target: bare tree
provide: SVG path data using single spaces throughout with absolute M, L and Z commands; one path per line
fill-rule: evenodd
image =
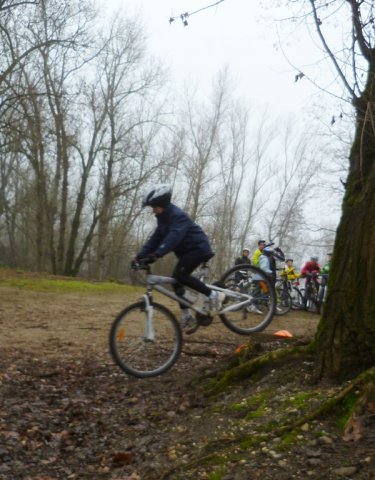
M 25 36 L 29 43 L 37 46 L 28 57 L 28 62 L 21 62 L 7 81 L 8 90 L 18 102 L 13 108 L 18 108 L 19 112 L 17 130 L 21 152 L 30 163 L 33 169 L 35 182 L 35 210 L 36 226 L 35 230 L 36 260 L 38 270 L 46 267 L 46 258 L 51 262 L 51 268 L 54 273 L 62 272 L 67 232 L 68 204 L 69 149 L 71 145 L 71 135 L 67 132 L 72 123 L 68 116 L 68 78 L 76 71 L 82 58 L 82 39 L 86 40 L 85 27 L 88 17 L 84 2 L 78 6 L 68 3 L 42 1 L 29 14 L 29 23 L 26 29 L 20 32 L 15 29 L 11 32 L 14 38 L 13 49 L 19 44 L 23 45 Z M 56 38 L 61 41 L 49 43 L 50 38 Z
M 210 231 L 216 253 L 215 262 L 215 268 L 217 272 L 223 272 L 233 259 L 238 240 L 235 235 L 241 227 L 243 211 L 241 207 L 241 194 L 245 181 L 246 167 L 249 162 L 247 143 L 248 112 L 237 105 L 229 116 L 228 123 L 223 130 L 218 140 L 217 155 L 220 162 L 220 174 L 218 178 L 218 188 L 216 192 L 216 200 L 213 212 L 214 219 Z
M 160 128 L 161 111 L 155 100 L 156 89 L 161 87 L 163 75 L 161 68 L 156 63 L 147 68 L 144 44 L 144 39 L 140 25 L 133 20 L 115 20 L 110 36 L 98 59 L 103 70 L 101 74 L 100 88 L 105 108 L 105 145 L 100 162 L 101 183 L 97 240 L 97 256 L 98 276 L 103 277 L 107 272 L 108 265 L 107 257 L 112 257 L 112 263 L 116 265 L 114 252 L 108 249 L 109 242 L 117 252 L 123 247 L 127 235 L 130 231 L 135 215 L 139 210 L 139 202 L 134 194 L 139 188 L 160 166 L 160 160 L 157 155 L 153 155 L 153 144 Z M 114 237 L 110 227 L 113 221 L 117 232 Z
M 302 131 L 297 131 L 290 120 L 280 133 L 278 153 L 274 162 L 273 195 L 275 203 L 269 213 L 266 221 L 269 239 L 289 250 L 293 249 L 298 231 L 302 227 L 304 215 L 304 205 L 316 194 L 318 183 L 318 175 L 321 165 L 320 150 L 324 149 L 321 144 L 319 150 L 314 146 L 312 132 Z
M 213 167 L 216 151 L 216 143 L 220 134 L 220 127 L 224 120 L 226 114 L 228 90 L 229 86 L 228 81 L 228 75 L 227 70 L 219 73 L 215 80 L 211 102 L 207 105 L 195 103 L 188 96 L 187 109 L 183 116 L 188 120 L 184 123 L 185 129 L 187 150 L 182 164 L 183 174 L 187 180 L 188 186 L 185 208 L 189 213 L 192 219 L 196 220 L 203 215 L 203 217 L 208 205 L 215 197 L 214 181 L 216 174 Z
M 264 204 L 262 193 L 270 178 L 268 172 L 270 159 L 269 155 L 273 134 L 272 127 L 268 121 L 266 110 L 260 117 L 258 112 L 245 110 L 239 100 L 231 110 L 231 114 L 221 133 L 217 155 L 220 160 L 220 172 L 217 185 L 216 205 L 213 211 L 213 222 L 210 230 L 217 254 L 215 259 L 215 263 L 217 272 L 222 272 L 229 267 L 238 253 L 248 242 L 253 232 L 256 220 L 263 210 Z M 249 121 L 253 118 L 257 121 L 253 124 Z

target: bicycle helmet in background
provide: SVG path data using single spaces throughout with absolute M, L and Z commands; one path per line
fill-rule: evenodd
M 263 250 L 263 254 L 265 254 L 270 255 L 274 253 L 274 249 L 270 246 L 266 246 Z
M 316 261 L 317 263 L 318 259 L 318 256 L 314 255 L 313 255 L 309 258 L 312 260 Z
M 250 249 L 246 247 L 244 247 L 242 251 L 245 252 L 246 251 L 250 253 Z
M 142 208 L 147 206 L 156 207 L 167 207 L 171 203 L 172 189 L 171 185 L 165 184 L 159 184 L 152 186 L 144 196 L 142 203 Z

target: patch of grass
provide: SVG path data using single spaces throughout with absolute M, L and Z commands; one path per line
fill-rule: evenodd
M 111 282 L 92 282 L 85 280 L 73 278 L 65 278 L 49 276 L 45 276 L 37 274 L 20 272 L 11 272 L 14 274 L 6 274 L 8 273 L 0 270 L 0 287 L 16 288 L 40 292 L 63 293 L 112 293 L 128 293 L 138 291 L 139 287 L 128 285 L 119 284 Z

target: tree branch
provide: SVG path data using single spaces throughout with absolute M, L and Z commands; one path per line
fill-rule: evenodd
M 325 49 L 332 61 L 344 85 L 349 92 L 353 99 L 357 98 L 355 92 L 349 84 L 338 63 L 333 53 L 329 47 L 327 43 L 320 27 L 321 21 L 318 16 L 316 7 L 315 0 L 309 0 L 312 7 L 314 19 L 318 34 Z

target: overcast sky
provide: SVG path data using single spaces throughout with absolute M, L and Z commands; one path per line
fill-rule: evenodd
M 321 91 L 304 78 L 296 82 L 295 78 L 299 71 L 313 69 L 312 78 L 324 86 L 324 71 L 329 70 L 329 65 L 321 62 L 322 53 L 314 33 L 315 27 L 311 26 L 310 32 L 303 21 L 300 25 L 288 22 L 277 21 L 289 16 L 290 12 L 269 7 L 263 12 L 260 0 L 225 0 L 217 5 L 194 14 L 197 10 L 214 4 L 217 0 L 108 0 L 100 6 L 109 15 L 118 10 L 127 15 L 141 15 L 145 24 L 150 52 L 169 67 L 177 85 L 186 82 L 198 83 L 203 93 L 209 93 L 214 76 L 222 69 L 227 66 L 237 86 L 237 94 L 250 102 L 268 106 L 271 114 L 278 115 L 293 114 L 297 122 L 303 118 L 313 104 L 319 104 L 323 107 L 322 121 L 328 126 L 333 112 L 329 106 L 330 98 L 322 95 Z M 184 26 L 179 16 L 186 12 L 192 14 L 187 20 L 189 26 Z M 314 223 L 313 216 L 320 218 L 320 208 L 313 208 L 309 219 Z M 339 219 L 339 202 L 332 214 L 334 221 Z M 168 20 L 172 17 L 178 17 L 171 24 Z M 282 48 L 280 45 L 279 33 L 281 29 Z M 262 3 L 274 4 L 268 0 Z M 326 84 L 329 85 L 328 74 Z M 329 205 L 334 206 L 332 200 Z
M 203 90 L 209 86 L 216 73 L 227 65 L 240 94 L 262 104 L 268 104 L 278 113 L 290 112 L 301 113 L 307 106 L 316 101 L 319 91 L 305 80 L 295 82 L 295 76 L 298 72 L 297 67 L 316 61 L 317 50 L 307 35 L 294 38 L 293 43 L 284 40 L 284 46 L 293 65 L 290 65 L 279 47 L 277 31 L 281 24 L 274 20 L 288 15 L 287 11 L 271 10 L 263 11 L 258 0 L 225 0 L 217 5 L 194 14 L 195 11 L 215 3 L 217 0 L 107 0 L 102 7 L 109 13 L 117 9 L 130 14 L 142 14 L 149 37 L 149 47 L 153 54 L 163 60 L 169 67 L 177 82 L 189 81 L 198 82 Z M 169 17 L 176 17 L 185 12 L 192 14 L 187 20 L 189 26 L 184 26 L 180 17 L 170 24 Z M 295 28 L 290 24 L 291 31 Z

